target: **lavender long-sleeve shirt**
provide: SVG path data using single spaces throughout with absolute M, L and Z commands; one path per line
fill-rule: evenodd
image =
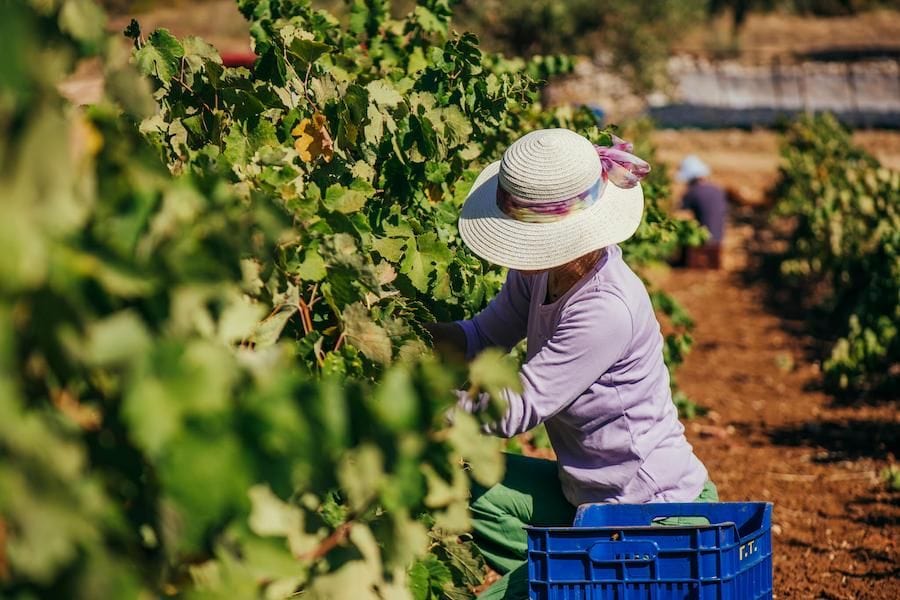
M 557 457 L 563 493 L 573 505 L 590 502 L 635 503 L 694 500 L 707 479 L 707 472 L 688 444 L 671 398 L 669 376 L 663 360 L 661 332 L 644 285 L 623 261 L 620 248 L 612 245 L 598 264 L 557 301 L 545 305 L 547 273 L 529 276 L 510 270 L 505 284 L 493 301 L 472 320 L 458 322 L 465 332 L 470 358 L 489 345 L 509 349 L 527 336 L 527 357 L 521 371 L 523 393 L 504 392 L 509 406 L 505 416 L 491 428 L 498 436 L 511 437 L 544 422 Z M 470 410 L 483 403 L 463 397 L 460 405 Z

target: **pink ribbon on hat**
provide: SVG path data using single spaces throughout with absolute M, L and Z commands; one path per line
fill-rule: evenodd
M 620 188 L 633 188 L 650 172 L 651 168 L 648 162 L 632 154 L 634 145 L 612 134 L 613 145 L 609 147 L 594 145 L 601 160 L 602 169 L 602 177 L 611 181 Z
M 537 202 L 515 196 L 498 184 L 496 195 L 497 206 L 505 214 L 515 220 L 525 222 L 553 222 L 558 221 L 573 213 L 592 206 L 602 195 L 608 181 L 621 188 L 634 188 L 650 171 L 651 167 L 647 162 L 632 154 L 633 144 L 612 135 L 612 146 L 594 146 L 601 163 L 601 174 L 597 181 L 587 190 L 573 197 L 545 202 Z

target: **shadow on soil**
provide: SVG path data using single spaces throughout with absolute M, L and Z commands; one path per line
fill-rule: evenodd
M 883 528 L 891 528 L 900 526 L 900 493 L 885 493 L 879 496 L 864 496 L 848 501 L 846 505 L 848 512 L 861 513 L 852 519 L 866 527 Z M 867 549 L 862 549 L 870 557 L 889 562 L 893 562 L 888 554 Z
M 892 565 L 895 563 L 891 554 L 887 552 L 862 547 L 851 549 L 850 554 L 857 560 L 867 563 L 871 561 L 881 562 Z
M 856 572 L 839 570 L 835 572 L 846 577 L 876 580 L 882 580 L 887 579 L 894 580 L 900 573 L 900 568 L 894 568 L 894 569 L 883 571 Z
M 889 453 L 897 454 L 900 449 L 900 423 L 876 420 L 843 420 L 841 421 L 811 421 L 798 426 L 794 425 L 777 428 L 769 433 L 772 443 L 784 446 L 808 446 L 822 448 L 828 452 L 817 461 L 828 463 L 860 458 L 882 458 Z

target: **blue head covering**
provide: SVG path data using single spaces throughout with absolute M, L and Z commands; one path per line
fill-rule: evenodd
M 703 177 L 708 177 L 710 174 L 710 170 L 707 164 L 703 162 L 700 158 L 695 155 L 689 155 L 683 159 L 676 175 L 677 180 L 686 182 Z

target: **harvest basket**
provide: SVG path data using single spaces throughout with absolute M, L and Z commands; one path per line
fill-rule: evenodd
M 587 504 L 579 507 L 573 527 L 528 527 L 529 598 L 536 600 L 756 600 L 772 598 L 771 504 L 758 502 L 735 503 L 682 503 L 627 505 Z M 703 517 L 710 524 L 685 526 L 659 525 L 659 520 L 673 517 Z

